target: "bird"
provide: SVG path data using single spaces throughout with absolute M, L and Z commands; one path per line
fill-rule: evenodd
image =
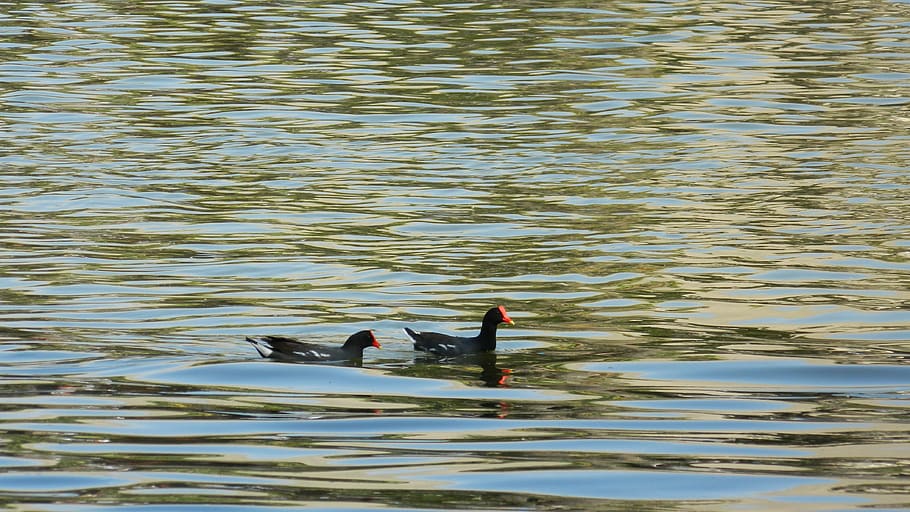
M 489 310 L 484 315 L 479 335 L 471 337 L 462 337 L 433 332 L 417 332 L 405 326 L 404 330 L 407 335 L 414 343 L 415 350 L 424 351 L 440 356 L 446 357 L 492 351 L 496 349 L 496 335 L 498 324 L 503 323 L 514 325 L 514 323 L 505 310 L 504 306 L 500 305 Z
M 381 348 L 381 344 L 376 339 L 371 330 L 362 330 L 350 336 L 341 347 L 329 347 L 324 345 L 299 341 L 293 338 L 282 336 L 275 336 L 247 337 L 246 341 L 250 343 L 262 357 L 282 361 L 310 362 L 323 361 L 339 361 L 363 358 L 363 349 L 370 346 Z

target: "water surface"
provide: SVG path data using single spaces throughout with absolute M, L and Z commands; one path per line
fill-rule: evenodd
M 701 2 L 588 4 L 387 1 L 328 3 L 164 2 L 11 2 L 0 7 L 0 462 L 0 503 L 14 510 L 408 510 L 902 510 L 909 507 L 907 426 L 910 384 L 909 202 L 910 6 L 905 2 L 705 4 Z M 243 340 L 246 335 L 285 334 L 333 344 L 363 328 L 372 328 L 385 347 L 353 365 L 297 365 L 262 361 Z M 473 331 L 486 308 L 504 303 L 517 326 L 501 329 L 496 355 L 438 361 L 413 352 L 400 328 Z

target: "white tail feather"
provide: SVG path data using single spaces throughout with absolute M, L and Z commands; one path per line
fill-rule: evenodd
M 257 339 L 247 338 L 247 341 L 256 349 L 260 356 L 264 358 L 268 358 L 273 352 L 271 348 L 261 344 Z

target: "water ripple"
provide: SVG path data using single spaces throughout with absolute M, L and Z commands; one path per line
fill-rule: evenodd
M 906 504 L 908 265 L 908 13 L 901 2 L 833 4 L 747 3 L 712 5 L 687 2 L 597 6 L 395 2 L 321 3 L 178 2 L 119 4 L 91 2 L 9 4 L 0 17 L 0 227 L 0 490 L 12 508 L 62 511 L 118 509 L 497 510 L 641 510 L 898 509 Z M 261 361 L 243 337 L 283 333 L 331 345 L 369 327 L 385 346 L 348 365 L 295 365 Z M 518 325 L 499 329 L 496 356 L 438 361 L 415 354 L 401 327 L 476 333 L 484 310 L 503 303 Z

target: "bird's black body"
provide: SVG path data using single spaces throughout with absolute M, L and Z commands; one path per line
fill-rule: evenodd
M 341 347 L 330 347 L 319 344 L 302 342 L 292 338 L 281 336 L 248 337 L 246 338 L 263 358 L 267 358 L 284 361 L 308 362 L 321 361 L 337 361 L 363 358 L 363 349 L 370 346 L 381 348 L 371 330 L 362 330 L 349 337 Z
M 446 357 L 492 351 L 496 349 L 496 335 L 498 324 L 505 322 L 513 326 L 514 324 L 502 305 L 489 310 L 484 316 L 479 335 L 471 337 L 463 337 L 433 332 L 418 332 L 406 327 L 405 332 L 413 340 L 415 350 L 424 351 L 439 356 Z

